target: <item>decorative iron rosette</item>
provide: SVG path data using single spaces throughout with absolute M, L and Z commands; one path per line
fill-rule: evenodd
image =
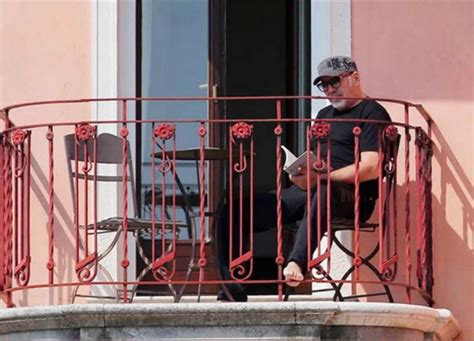
M 313 162 L 312 166 L 315 171 L 319 173 L 321 173 L 325 171 L 326 169 L 326 162 L 323 160 L 317 160 Z
M 87 123 L 82 123 L 84 124 L 79 124 L 76 128 L 76 132 L 75 132 L 77 140 L 85 142 L 86 141 L 94 137 L 95 136 L 96 128 L 93 126 Z
M 166 124 L 161 124 L 157 126 L 156 126 L 153 131 L 155 138 L 159 138 L 164 141 L 164 140 L 168 140 L 172 138 L 174 136 L 176 127 L 174 125 Z
M 205 126 L 203 125 L 201 125 L 198 130 L 198 134 L 200 137 L 204 137 L 207 133 L 207 130 Z
M 285 263 L 285 258 L 283 256 L 279 256 L 275 258 L 275 263 L 278 265 L 283 266 Z
M 46 134 L 46 136 L 47 140 L 52 141 L 54 137 L 54 134 L 52 130 L 49 130 Z
M 53 261 L 48 261 L 46 267 L 47 265 L 47 269 L 50 271 L 53 270 L 55 266 L 55 262 Z
M 357 126 L 355 126 L 352 131 L 353 131 L 354 136 L 360 136 L 362 132 L 362 131 L 361 127 Z
M 389 141 L 394 142 L 397 140 L 398 133 L 398 129 L 397 127 L 393 125 L 390 125 L 385 128 L 385 133 L 384 131 L 385 136 Z
M 232 134 L 235 138 L 240 139 L 245 139 L 251 136 L 253 132 L 253 126 L 245 122 L 238 122 L 233 125 L 231 129 Z
M 12 143 L 16 146 L 17 146 L 23 143 L 25 140 L 28 133 L 26 130 L 24 130 L 18 129 L 14 131 L 12 135 Z
M 315 137 L 317 139 L 323 139 L 328 137 L 330 132 L 330 124 L 323 122 L 321 123 L 315 123 L 315 124 L 311 126 L 311 136 Z
M 125 126 L 123 126 L 120 131 L 120 135 L 124 138 L 126 138 L 128 136 L 129 132 L 128 128 Z

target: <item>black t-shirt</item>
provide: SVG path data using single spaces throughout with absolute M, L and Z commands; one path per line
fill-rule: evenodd
M 378 151 L 378 131 L 387 125 L 383 124 L 364 122 L 360 123 L 350 122 L 328 122 L 330 126 L 331 162 L 331 168 L 335 170 L 350 165 L 354 163 L 354 139 L 353 128 L 358 125 L 361 129 L 360 142 L 360 152 L 371 151 Z M 351 109 L 341 112 L 331 106 L 327 106 L 320 111 L 317 116 L 318 119 L 362 119 L 382 121 L 386 122 L 391 120 L 389 115 L 385 108 L 375 101 L 366 99 Z M 378 195 L 378 180 L 372 180 L 360 184 L 361 194 L 376 198 Z M 325 158 L 327 154 L 327 139 L 321 140 L 321 155 Z

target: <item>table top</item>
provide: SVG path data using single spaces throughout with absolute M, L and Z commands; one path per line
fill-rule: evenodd
M 224 160 L 229 158 L 229 149 L 224 149 L 212 147 L 206 147 L 204 150 L 204 160 Z M 175 156 L 177 160 L 191 160 L 195 161 L 200 159 L 200 148 L 191 148 L 189 149 L 183 149 L 175 151 Z M 165 155 L 170 158 L 174 157 L 173 156 L 173 150 L 165 151 Z M 239 150 L 235 149 L 233 152 L 233 158 L 239 158 Z M 162 152 L 160 151 L 153 154 L 157 158 L 162 158 Z M 250 151 L 244 149 L 244 153 L 246 156 L 250 155 Z

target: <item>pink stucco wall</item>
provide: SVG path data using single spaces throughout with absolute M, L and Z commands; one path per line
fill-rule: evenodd
M 44 100 L 91 97 L 91 3 L 87 1 L 0 1 L 0 107 L 17 103 Z M 65 170 L 65 163 L 62 137 L 65 133 L 61 127 L 55 131 L 55 166 L 57 170 L 55 175 L 56 199 L 56 243 L 55 247 L 56 275 L 64 281 L 73 273 L 72 254 L 72 222 L 69 213 L 72 206 L 68 180 Z M 31 217 L 32 227 L 37 231 L 32 238 L 32 248 L 38 250 L 44 255 L 47 243 L 48 181 L 48 167 L 46 129 L 38 129 L 33 133 L 32 164 L 32 208 Z M 90 119 L 90 106 L 49 106 L 17 110 L 11 112 L 11 119 L 17 125 L 32 123 Z M 52 291 L 36 290 L 16 295 L 18 304 L 25 305 L 63 303 L 68 303 L 70 289 L 60 289 Z M 38 257 L 33 260 L 32 268 L 40 274 L 43 282 L 47 277 L 46 267 L 47 257 Z M 45 297 L 52 297 L 46 302 Z
M 473 135 L 473 3 L 468 1 L 382 1 L 352 0 L 352 49 L 361 71 L 364 87 L 369 95 L 404 99 L 423 104 L 434 118 L 433 135 L 435 146 L 433 180 L 435 292 L 436 307 L 449 308 L 461 323 L 463 330 L 462 340 L 474 339 L 474 327 L 471 322 L 474 312 L 473 277 L 472 183 L 474 170 L 472 155 Z M 91 97 L 91 2 L 70 0 L 58 2 L 9 1 L 0 3 L 0 106 L 26 101 Z M 58 276 L 72 276 L 73 264 L 59 263 L 72 258 L 71 235 L 72 223 L 66 212 L 71 206 L 68 183 L 65 172 L 57 172 L 55 182 L 58 188 L 63 188 L 62 201 L 57 201 L 56 220 L 58 229 L 55 253 L 62 272 Z M 38 157 L 33 159 L 33 221 L 45 231 L 47 223 L 47 158 Z M 90 118 L 90 108 L 86 106 L 61 107 L 14 112 L 13 121 L 17 124 L 45 121 L 56 121 L 71 118 L 78 120 Z M 20 296 L 21 305 L 32 305 L 41 301 L 41 290 Z M 47 240 L 45 233 L 35 236 L 34 245 L 44 250 Z M 56 292 L 55 303 L 67 303 L 68 291 Z M 65 165 L 63 149 L 58 148 L 55 155 L 57 165 Z M 35 269 L 44 269 L 46 258 L 34 264 Z M 46 140 L 32 147 L 45 151 Z M 411 123 L 422 123 L 418 118 Z M 43 155 L 34 150 L 32 155 Z
M 1 3 L 0 20 L 1 46 L 0 103 L 7 104 L 40 100 L 90 96 L 91 84 L 91 32 L 90 3 L 78 1 L 61 1 L 57 2 L 31 1 L 9 1 Z
M 473 228 L 473 184 L 474 165 L 472 153 L 473 141 L 474 58 L 473 23 L 474 3 L 469 1 L 380 1 L 352 0 L 352 49 L 354 58 L 358 61 L 364 86 L 368 94 L 375 97 L 397 98 L 423 104 L 434 118 L 433 137 L 435 144 L 433 162 L 433 207 L 435 284 L 434 289 L 435 307 L 449 308 L 461 324 L 463 331 L 460 340 L 474 340 L 474 327 L 471 320 L 474 315 Z M 412 123 L 422 123 L 419 119 L 414 119 Z

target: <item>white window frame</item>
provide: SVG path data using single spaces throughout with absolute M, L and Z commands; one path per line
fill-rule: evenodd
M 91 18 L 92 84 L 92 98 L 135 97 L 136 52 L 135 1 L 117 0 L 94 0 L 91 4 Z M 98 205 L 99 219 L 121 215 L 121 185 L 113 185 L 101 184 L 98 190 L 99 200 Z M 120 120 L 122 106 L 116 102 L 101 102 L 92 104 L 91 111 L 91 120 Z M 122 238 L 107 257 L 102 260 L 101 264 L 110 274 L 114 280 L 122 280 L 121 254 L 122 246 Z M 128 281 L 134 281 L 136 276 L 135 241 L 129 233 L 128 246 L 129 256 Z M 105 234 L 99 238 L 99 252 L 107 248 L 114 236 Z M 97 286 L 93 288 L 94 294 L 114 295 L 111 286 Z M 108 132 L 116 135 L 120 128 L 115 124 L 99 126 L 99 132 Z M 130 125 L 128 137 L 133 152 L 135 143 L 135 132 L 134 125 Z M 127 119 L 135 119 L 135 105 L 132 101 L 127 107 Z M 109 200 L 100 200 L 100 198 L 117 198 L 116 205 L 111 205 Z M 129 202 L 134 199 L 130 195 Z M 99 276 L 97 280 L 104 279 Z M 136 154 L 132 152 L 132 157 Z

